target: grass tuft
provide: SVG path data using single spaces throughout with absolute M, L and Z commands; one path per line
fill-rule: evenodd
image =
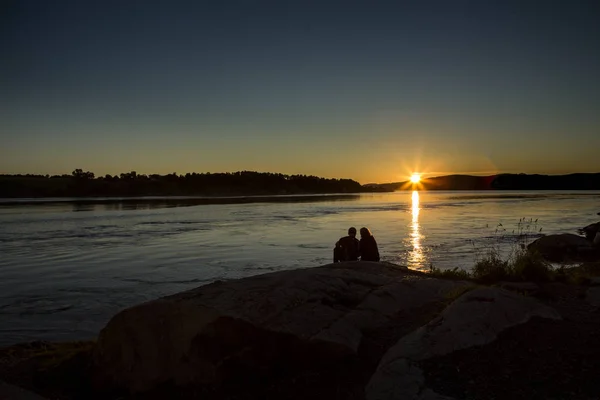
M 429 270 L 429 274 L 434 277 L 445 279 L 454 280 L 467 280 L 471 279 L 469 272 L 464 270 L 457 267 L 449 270 L 442 270 L 438 268 L 431 265 Z
M 500 257 L 499 253 L 494 250 L 490 250 L 487 254 L 480 258 L 473 267 L 472 275 L 473 279 L 483 283 L 492 283 L 508 279 L 508 278 L 512 273 L 512 269 L 508 261 L 504 260 Z

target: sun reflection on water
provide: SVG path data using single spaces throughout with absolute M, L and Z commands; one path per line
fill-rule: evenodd
M 412 221 L 410 227 L 410 242 L 413 248 L 409 251 L 408 262 L 410 268 L 418 269 L 422 269 L 423 267 L 424 256 L 421 241 L 422 236 L 420 232 L 419 216 L 420 208 L 420 199 L 418 191 L 412 191 Z

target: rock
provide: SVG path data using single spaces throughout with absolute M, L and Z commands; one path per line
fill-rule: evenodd
M 591 242 L 580 236 L 572 234 L 558 234 L 554 235 L 549 235 L 539 238 L 527 246 L 529 250 L 538 252 L 546 259 L 553 262 L 570 261 L 590 261 L 599 258 L 599 254 L 594 248 Z
M 397 399 L 408 400 L 453 400 L 452 398 L 440 395 L 428 389 L 423 387 L 425 382 L 423 371 L 411 361 L 406 359 L 398 359 L 384 366 L 373 376 L 366 389 L 367 399 L 380 399 L 393 400 Z M 394 379 L 388 377 L 393 375 Z
M 594 240 L 596 236 L 600 231 L 600 222 L 598 222 L 589 225 L 581 229 L 581 233 L 583 233 L 588 241 L 594 241 Z
M 455 351 L 492 342 L 500 332 L 510 327 L 524 323 L 534 316 L 553 319 L 561 319 L 557 311 L 531 298 L 526 297 L 497 288 L 479 288 L 466 293 L 454 302 L 439 316 L 423 327 L 405 336 L 385 354 L 366 388 L 366 396 L 368 400 L 398 399 L 422 399 L 415 396 L 413 387 L 417 386 L 419 395 L 424 392 L 422 374 L 414 362 L 438 356 L 446 355 Z
M 239 376 L 252 376 L 283 368 L 296 368 L 355 356 L 361 343 L 363 331 L 378 328 L 400 313 L 429 304 L 447 300 L 448 294 L 471 285 L 467 282 L 447 281 L 430 278 L 385 263 L 365 262 L 329 264 L 323 267 L 279 272 L 208 285 L 175 295 L 166 297 L 124 310 L 112 318 L 100 334 L 94 355 L 94 381 L 100 386 L 138 392 L 147 391 L 167 382 L 178 387 L 222 383 Z
M 407 359 L 401 358 L 382 365 L 381 365 L 371 379 L 366 389 L 367 399 L 417 399 L 425 380 L 424 378 L 423 371 Z M 375 392 L 377 397 L 372 397 Z
M 446 396 L 441 395 L 429 389 L 426 388 L 422 390 L 422 391 L 419 395 L 418 399 L 421 400 L 454 400 L 453 398 Z
M 411 361 L 406 359 L 399 359 L 386 366 L 386 371 L 373 377 L 369 383 L 367 390 L 367 399 L 373 398 L 395 400 L 393 399 L 414 400 L 453 400 L 452 398 L 438 394 L 429 389 L 423 387 L 425 380 L 423 371 Z M 393 380 L 386 379 L 390 373 L 397 378 Z M 373 393 L 377 393 L 377 397 L 372 397 Z
M 586 300 L 592 305 L 596 307 L 600 307 L 600 287 L 592 287 L 587 290 L 586 295 Z
M 501 282 L 499 285 L 500 287 L 508 290 L 515 291 L 521 293 L 530 293 L 528 294 L 537 293 L 541 288 L 536 284 L 532 282 Z
M 534 316 L 552 319 L 561 319 L 557 311 L 532 298 L 519 295 L 502 289 L 487 287 L 483 287 L 471 291 L 462 296 L 445 309 L 443 313 L 428 324 L 401 339 L 385 356 L 382 362 L 390 359 L 407 358 L 414 360 L 420 360 L 447 354 L 457 350 L 489 343 L 496 338 L 498 333 L 512 326 L 524 323 Z
M 0 380 L 0 399 L 3 400 L 44 400 L 46 399 L 34 393 L 13 385 L 8 384 Z

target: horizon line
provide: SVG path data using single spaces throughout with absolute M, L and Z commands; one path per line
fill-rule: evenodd
M 510 172 L 485 171 L 478 172 L 458 172 L 454 173 L 446 172 L 424 172 L 419 174 L 425 179 L 430 179 L 441 178 L 449 176 L 461 176 L 488 177 L 507 174 L 518 175 L 534 175 L 557 176 L 563 176 L 579 174 L 600 174 L 600 171 L 596 172 L 582 172 L 550 173 Z M 361 183 L 353 178 L 339 178 L 341 177 L 331 178 L 311 174 L 299 173 L 287 173 L 267 171 L 251 170 L 224 171 L 220 172 L 190 172 L 180 173 L 175 171 L 168 173 L 140 173 L 135 170 L 125 172 L 121 172 L 117 174 L 97 174 L 92 171 L 80 169 L 84 172 L 91 172 L 95 174 L 95 179 L 102 178 L 108 175 L 113 176 L 120 176 L 120 174 L 135 172 L 138 175 L 144 175 L 149 176 L 154 175 L 165 176 L 173 174 L 180 176 L 184 176 L 188 174 L 230 174 L 243 172 L 286 175 L 290 176 L 297 175 L 311 176 L 328 179 L 349 179 Z M 73 172 L 80 168 L 76 168 L 70 173 L 55 174 L 27 173 L 7 173 L 1 172 L 0 176 L 27 176 L 52 177 L 73 176 Z M 403 183 L 411 179 L 401 181 L 369 182 L 360 185 L 377 185 Z

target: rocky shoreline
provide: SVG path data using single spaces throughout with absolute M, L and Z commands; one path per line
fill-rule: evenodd
M 471 399 L 599 399 L 600 383 L 591 377 L 600 374 L 600 328 L 600 282 L 594 277 L 584 285 L 561 283 L 501 283 L 485 287 L 471 281 L 438 279 L 390 263 L 352 262 L 268 274 L 212 284 L 126 309 L 114 316 L 93 343 L 33 343 L 0 349 L 0 379 L 48 398 L 64 399 L 189 398 L 216 399 Z M 588 270 L 600 273 L 600 266 Z

